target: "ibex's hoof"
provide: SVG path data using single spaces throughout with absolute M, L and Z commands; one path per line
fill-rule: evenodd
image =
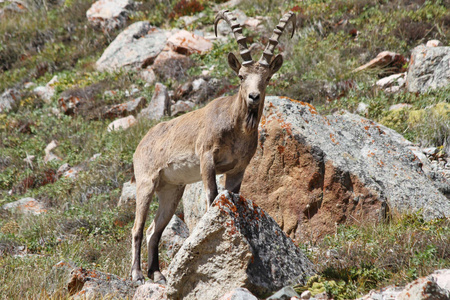
M 143 284 L 145 281 L 145 279 L 143 273 L 140 271 L 132 271 L 132 280 L 138 282 L 139 284 Z
M 155 271 L 152 275 L 148 276 L 152 279 L 153 279 L 153 282 L 156 283 L 164 285 L 168 284 L 167 283 L 166 279 L 163 274 L 159 271 Z

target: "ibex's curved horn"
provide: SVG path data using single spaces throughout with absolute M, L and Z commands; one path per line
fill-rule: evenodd
M 292 38 L 294 34 L 296 25 L 296 16 L 291 10 L 281 18 L 279 23 L 274 30 L 272 35 L 259 61 L 260 64 L 264 66 L 269 66 L 273 56 L 275 48 L 279 42 L 279 39 L 287 24 L 292 20 L 293 26 L 291 37 Z
M 238 43 L 239 47 L 240 54 L 243 60 L 244 60 L 242 64 L 245 65 L 252 64 L 253 62 L 249 49 L 248 49 L 245 36 L 242 35 L 242 28 L 238 22 L 236 21 L 236 17 L 232 16 L 229 10 L 222 10 L 215 16 L 214 29 L 216 37 L 217 35 L 217 26 L 220 20 L 225 20 L 230 26 Z

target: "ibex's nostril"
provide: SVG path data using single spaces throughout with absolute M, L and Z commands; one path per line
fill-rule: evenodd
M 258 93 L 250 93 L 249 96 L 249 98 L 255 102 L 259 101 L 260 97 L 260 94 Z

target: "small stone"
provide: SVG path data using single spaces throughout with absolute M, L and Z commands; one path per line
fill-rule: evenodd
M 137 191 L 135 182 L 128 181 L 123 184 L 121 196 L 119 199 L 117 207 L 118 206 L 122 206 L 126 204 L 135 204 L 136 198 L 136 191 Z
M 168 91 L 167 87 L 160 83 L 156 83 L 154 93 L 150 102 L 148 106 L 140 112 L 139 117 L 143 117 L 152 120 L 157 120 L 161 119 L 165 115 L 170 115 L 171 110 L 170 109 L 170 99 L 168 95 Z
M 391 86 L 398 82 L 400 78 L 404 78 L 406 74 L 407 73 L 398 73 L 400 74 L 395 74 L 385 77 L 381 79 L 376 82 L 376 85 L 381 88 L 386 88 Z M 404 81 L 403 82 L 404 84 Z
M 120 130 L 125 130 L 133 126 L 137 123 L 137 121 L 134 116 L 130 115 L 130 116 L 118 119 L 112 122 L 108 125 L 107 130 L 108 132 Z
M 152 85 L 154 84 L 156 80 L 156 76 L 155 73 L 152 68 L 146 68 L 140 72 L 140 77 L 149 84 Z
M 439 47 L 443 46 L 443 43 L 441 41 L 437 40 L 430 40 L 426 43 L 426 47 Z
M 195 92 L 200 90 L 204 88 L 207 84 L 207 82 L 202 78 L 201 78 L 194 80 L 192 83 L 192 90 Z
M 356 112 L 361 115 L 367 115 L 368 113 L 369 105 L 363 102 L 360 102 L 357 107 Z
M 62 174 L 64 174 L 71 169 L 71 166 L 67 163 L 62 164 L 58 169 L 57 172 L 57 176 L 60 177 L 64 175 Z
M 311 298 L 311 292 L 308 290 L 307 290 L 302 293 L 300 298 L 303 299 L 307 300 Z
M 412 105 L 410 104 L 405 103 L 401 103 L 399 104 L 392 105 L 389 107 L 389 111 L 399 110 L 412 108 Z
M 18 102 L 21 98 L 20 92 L 18 90 L 14 89 L 7 89 L 0 97 L 0 113 L 8 112 L 17 108 Z
M 287 300 L 292 298 L 293 297 L 301 297 L 298 294 L 292 287 L 288 286 L 287 286 L 278 291 L 273 295 L 270 297 L 266 299 L 269 300 Z
M 422 152 L 427 155 L 429 156 L 433 156 L 437 154 L 439 151 L 439 149 L 435 147 L 428 147 L 430 148 L 426 148 L 422 149 Z

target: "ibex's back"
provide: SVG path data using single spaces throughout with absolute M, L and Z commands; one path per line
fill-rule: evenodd
M 169 121 L 158 124 L 149 131 L 137 147 L 133 160 L 137 187 L 136 216 L 133 231 L 133 257 L 132 274 L 133 280 L 144 280 L 140 265 L 140 252 L 144 226 L 149 206 L 155 192 L 159 198 L 159 207 L 154 220 L 147 232 L 147 237 L 149 262 L 148 276 L 156 281 L 165 281 L 164 276 L 160 273 L 157 248 L 161 234 L 173 215 L 186 185 L 202 179 L 210 205 L 217 195 L 216 174 L 225 174 L 225 188 L 238 194 L 245 170 L 256 150 L 258 134 L 257 129 L 263 111 L 266 87 L 272 75 L 279 70 L 283 62 L 282 56 L 278 55 L 273 59 L 273 52 L 280 36 L 289 21 L 293 21 L 295 29 L 295 15 L 291 13 L 286 14 L 277 26 L 259 62 L 253 62 L 240 26 L 228 11 L 222 11 L 216 16 L 215 27 L 222 18 L 229 23 L 239 44 L 240 53 L 245 62 L 241 64 L 231 52 L 228 56 L 228 63 L 242 81 L 237 95 L 216 99 L 203 108 Z

